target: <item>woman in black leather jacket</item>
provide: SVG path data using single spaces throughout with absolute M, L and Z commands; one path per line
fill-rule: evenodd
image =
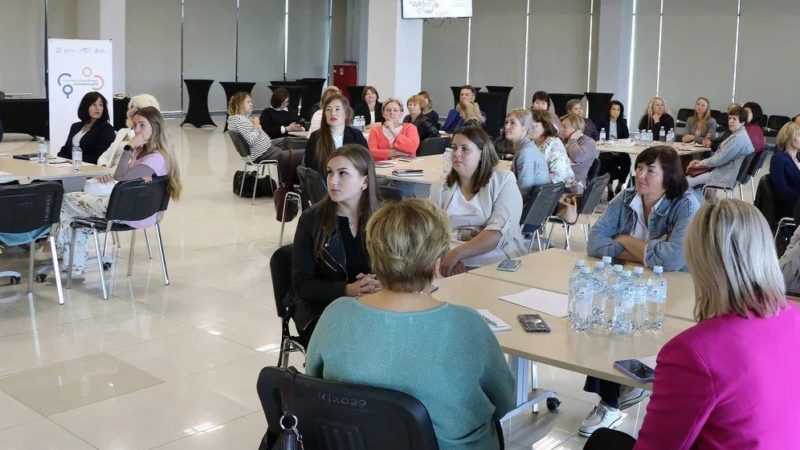
M 366 148 L 356 143 L 343 146 L 329 158 L 326 171 L 329 193 L 326 198 L 301 214 L 295 235 L 292 262 L 292 286 L 294 293 L 294 312 L 292 317 L 299 332 L 301 344 L 306 345 L 320 316 L 329 303 L 343 296 L 355 297 L 380 290 L 380 284 L 372 273 L 364 239 L 366 223 L 378 206 L 373 159 Z

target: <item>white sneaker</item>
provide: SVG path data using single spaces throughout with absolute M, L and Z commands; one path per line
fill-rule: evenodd
M 624 410 L 640 402 L 646 398 L 650 393 L 640 388 L 636 388 L 628 386 L 624 386 L 621 390 L 620 396 L 618 400 L 619 404 L 619 409 Z
M 600 428 L 615 428 L 621 424 L 623 419 L 622 414 L 619 409 L 610 408 L 601 402 L 597 405 L 593 409 L 582 422 L 579 428 L 579 433 L 585 437 L 589 437 L 595 431 Z

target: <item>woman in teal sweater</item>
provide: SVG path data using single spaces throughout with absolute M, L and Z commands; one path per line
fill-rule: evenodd
M 371 258 L 373 271 L 384 288 L 380 291 L 356 298 L 342 297 L 327 307 L 321 318 L 311 339 L 307 359 L 307 374 L 332 380 L 363 384 L 405 392 L 419 400 L 428 410 L 441 449 L 499 449 L 499 442 L 494 423 L 514 407 L 515 382 L 496 339 L 480 315 L 472 309 L 440 302 L 430 295 L 430 287 L 443 255 L 449 250 L 449 228 L 446 215 L 427 200 L 411 199 L 385 206 L 372 216 L 366 230 L 367 249 Z

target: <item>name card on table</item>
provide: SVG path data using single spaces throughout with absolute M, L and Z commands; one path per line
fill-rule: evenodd
M 559 293 L 535 288 L 531 288 L 524 291 L 514 294 L 499 297 L 499 299 L 509 302 L 556 317 L 566 317 L 568 313 L 568 299 L 566 294 Z

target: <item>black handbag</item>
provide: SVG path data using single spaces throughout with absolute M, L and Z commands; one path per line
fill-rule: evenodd
M 249 198 L 253 196 L 253 186 L 255 183 L 256 197 L 268 197 L 272 196 L 278 187 L 276 182 L 268 176 L 261 178 L 257 178 L 257 172 L 253 171 L 245 172 L 239 170 L 235 172 L 233 179 L 233 193 L 238 196 Z M 242 188 L 242 177 L 244 177 L 244 185 Z M 240 188 L 242 189 L 240 196 Z
M 281 392 L 282 416 L 280 420 L 280 425 L 282 430 L 272 450 L 304 450 L 302 437 L 297 428 L 299 422 L 297 417 L 293 414 L 292 390 L 295 378 L 298 373 L 294 367 L 289 367 L 286 372 L 285 380 Z

